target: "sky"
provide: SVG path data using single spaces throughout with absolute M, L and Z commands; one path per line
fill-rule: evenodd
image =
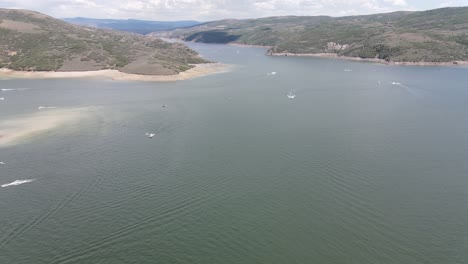
M 238 19 L 285 15 L 321 15 L 340 16 L 369 14 L 405 10 L 425 10 L 451 6 L 468 6 L 468 0 L 131 0 L 127 1 L 111 0 L 0 0 L 0 8 L 15 8 L 32 10 L 44 13 L 57 18 L 82 17 L 126 19 L 130 18 L 137 19 L 166 21 L 185 20 L 209 21 L 230 18 Z

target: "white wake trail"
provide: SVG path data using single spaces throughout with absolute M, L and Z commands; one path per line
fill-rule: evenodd
M 34 182 L 36 180 L 34 179 L 27 179 L 25 180 L 16 180 L 12 182 L 6 184 L 0 185 L 0 187 L 4 188 L 7 187 L 22 185 L 22 184 Z

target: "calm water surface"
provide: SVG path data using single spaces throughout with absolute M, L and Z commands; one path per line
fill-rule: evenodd
M 19 264 L 100 263 L 104 264 L 135 263 L 237 263 L 404 264 L 468 264 L 468 68 L 402 67 L 314 58 L 266 57 L 263 49 L 213 45 L 190 44 L 208 59 L 236 65 L 232 72 L 207 76 L 188 81 L 172 83 L 120 82 L 104 80 L 0 80 L 0 88 L 29 88 L 24 90 L 0 92 L 0 120 L 36 112 L 41 104 L 63 108 L 85 107 L 90 109 L 88 118 L 37 135 L 21 144 L 0 149 L 0 159 L 7 164 L 0 167 L 0 185 L 20 179 L 36 179 L 30 183 L 0 189 L 0 263 Z M 158 133 L 153 139 L 146 138 L 145 131 Z M 288 100 L 288 91 L 297 96 Z

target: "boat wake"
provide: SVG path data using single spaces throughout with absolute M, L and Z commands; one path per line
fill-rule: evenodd
M 38 108 L 39 110 L 46 109 L 55 109 L 58 107 L 52 106 L 39 106 Z
M 1 187 L 3 188 L 8 187 L 21 185 L 26 183 L 30 183 L 36 180 L 34 179 L 27 179 L 25 180 L 16 180 L 10 183 L 5 184 L 1 185 L 0 186 Z
M 394 85 L 399 87 L 404 91 L 414 96 L 418 97 L 422 96 L 420 89 L 413 88 L 405 85 L 399 82 L 390 82 L 391 85 Z
M 0 91 L 4 92 L 13 91 L 17 91 L 26 90 L 30 88 L 3 88 L 1 89 L 0 90 Z

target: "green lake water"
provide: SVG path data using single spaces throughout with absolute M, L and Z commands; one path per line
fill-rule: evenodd
M 125 264 L 129 263 L 220 264 L 303 264 L 468 264 L 468 68 L 387 66 L 378 64 L 314 58 L 267 57 L 264 49 L 202 44 L 189 44 L 208 59 L 234 65 L 233 71 L 179 82 L 157 83 L 83 79 L 55 80 L 0 80 L 0 92 L 0 121 L 38 112 L 38 106 L 54 106 L 58 109 L 87 108 L 87 116 L 77 123 L 70 123 L 33 136 L 21 143 L 0 149 L 0 185 L 26 179 L 35 180 L 28 183 L 0 188 L 0 264 L 57 264 L 74 263 Z M 145 135 L 146 131 L 157 133 L 151 140 Z M 287 97 L 288 92 L 296 96 L 292 100 Z

